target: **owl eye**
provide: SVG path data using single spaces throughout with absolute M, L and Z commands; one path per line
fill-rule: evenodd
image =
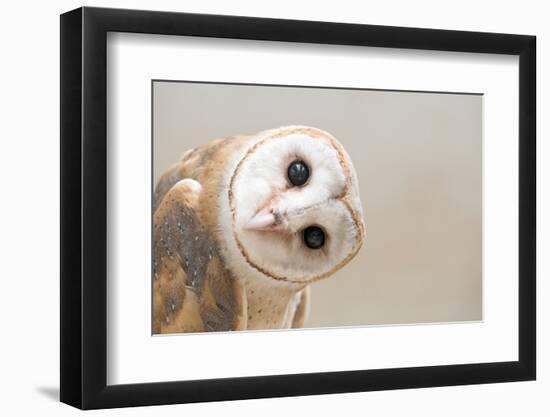
M 287 175 L 290 182 L 295 186 L 299 186 L 304 185 L 307 181 L 309 177 L 309 169 L 307 165 L 304 161 L 300 160 L 294 160 L 289 166 L 287 171 Z
M 303 239 L 306 246 L 311 249 L 318 249 L 324 246 L 325 240 L 325 235 L 323 231 L 320 227 L 314 226 L 310 226 L 305 228 L 303 232 Z

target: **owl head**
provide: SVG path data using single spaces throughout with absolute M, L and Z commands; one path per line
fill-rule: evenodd
M 226 235 L 233 265 L 246 272 L 259 274 L 270 280 L 287 283 L 304 284 L 330 276 L 353 258 L 361 246 L 365 233 L 365 229 L 357 179 L 351 160 L 341 144 L 331 134 L 316 128 L 301 126 L 290 126 L 262 132 L 252 138 L 231 165 L 226 182 L 227 193 L 224 197 L 228 209 L 225 221 L 228 229 Z

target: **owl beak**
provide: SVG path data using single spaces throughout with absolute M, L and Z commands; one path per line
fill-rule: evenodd
M 283 224 L 283 219 L 280 213 L 272 208 L 263 208 L 253 216 L 249 222 L 245 226 L 246 229 L 251 230 L 255 230 L 259 231 L 266 230 L 270 230 L 271 231 L 276 229 Z

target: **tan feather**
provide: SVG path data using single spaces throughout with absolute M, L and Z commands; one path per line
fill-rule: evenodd
M 200 192 L 200 187 L 190 180 L 184 180 L 173 185 L 160 201 L 154 215 L 153 248 L 153 333 L 172 333 L 210 331 L 225 331 L 246 328 L 246 316 L 244 312 L 244 293 L 240 284 L 223 266 L 216 245 L 206 233 L 201 221 L 198 208 Z
M 310 287 L 306 287 L 302 291 L 300 300 L 293 317 L 292 322 L 292 328 L 302 328 L 304 325 L 309 313 L 310 293 Z

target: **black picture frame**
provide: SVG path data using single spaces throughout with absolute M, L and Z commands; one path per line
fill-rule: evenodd
M 290 396 L 532 380 L 536 377 L 536 93 L 536 38 L 532 36 L 289 20 L 83 7 L 61 15 L 61 304 L 60 312 L 61 328 L 61 401 L 79 408 L 86 409 Z M 107 311 L 106 259 L 107 227 L 107 180 L 106 41 L 108 32 L 121 32 L 329 44 L 515 55 L 519 56 L 519 326 L 519 361 L 351 371 L 117 385 L 107 386 Z

